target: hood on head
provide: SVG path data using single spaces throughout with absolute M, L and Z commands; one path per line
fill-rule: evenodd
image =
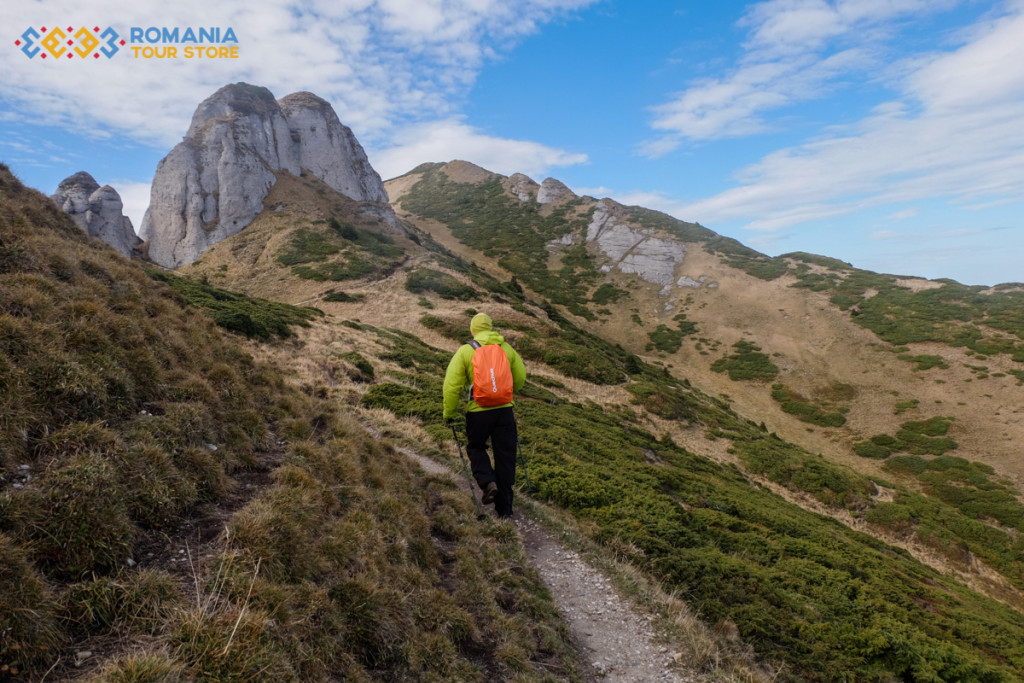
M 470 326 L 471 335 L 475 336 L 483 332 L 492 330 L 492 320 L 487 314 L 481 313 L 477 313 L 472 319 Z

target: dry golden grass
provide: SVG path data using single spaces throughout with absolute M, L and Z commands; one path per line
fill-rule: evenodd
M 285 303 L 317 305 L 321 297 L 331 291 L 360 291 L 355 281 L 338 282 L 306 280 L 293 276 L 290 267 L 279 264 L 277 257 L 297 229 L 325 226 L 331 217 L 359 228 L 387 235 L 409 254 L 421 253 L 422 249 L 407 238 L 404 232 L 389 227 L 374 218 L 360 216 L 361 205 L 336 192 L 317 179 L 310 176 L 297 177 L 281 172 L 264 202 L 266 209 L 243 231 L 213 246 L 196 262 L 178 270 L 181 274 L 197 277 L 205 276 L 212 285 Z
M 346 413 L 345 402 L 356 402 L 368 372 L 358 367 L 383 350 L 371 335 L 339 325 L 310 328 L 305 337 L 268 347 L 226 336 L 174 294 L 108 248 L 90 240 L 50 202 L 0 169 L 0 329 L 2 482 L 0 493 L 0 675 L 119 681 L 232 680 L 369 680 L 387 676 L 405 680 L 580 680 L 566 632 L 534 575 L 518 573 L 523 552 L 501 529 L 476 523 L 474 507 L 448 482 L 424 477 L 387 439 L 368 437 L 357 410 Z M 228 529 L 193 552 L 183 536 L 193 523 Z M 189 549 L 187 566 L 170 560 L 181 546 Z M 157 551 L 141 570 L 136 559 L 143 548 Z M 234 484 L 235 477 L 257 485 L 245 491 Z M 284 360 L 289 378 L 268 363 Z

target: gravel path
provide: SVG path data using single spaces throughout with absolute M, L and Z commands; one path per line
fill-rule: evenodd
M 586 681 L 609 683 L 667 682 L 686 683 L 697 678 L 689 678 L 670 668 L 679 655 L 663 645 L 657 643 L 650 622 L 651 617 L 642 613 L 620 595 L 605 577 L 586 563 L 578 553 L 561 545 L 551 534 L 518 512 L 513 519 L 528 556 L 554 598 L 555 602 L 570 628 L 580 656 Z M 460 476 L 444 465 L 406 448 L 398 450 L 415 460 L 426 472 L 454 477 L 464 490 L 468 486 L 465 476 Z
M 631 603 L 622 598 L 604 576 L 585 563 L 577 553 L 562 546 L 554 537 L 531 520 L 520 515 L 514 519 L 528 555 L 555 599 L 576 640 L 582 661 L 590 670 L 588 680 L 628 683 L 643 681 L 662 681 L 683 682 L 691 680 L 668 668 L 679 655 L 655 641 L 655 635 L 649 623 L 651 617 L 638 613 Z

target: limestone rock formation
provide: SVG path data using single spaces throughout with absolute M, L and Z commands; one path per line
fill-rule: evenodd
M 537 183 L 527 176 L 521 173 L 515 173 L 505 181 L 507 188 L 522 202 L 529 202 L 536 196 L 539 190 Z
M 333 188 L 351 198 L 359 200 L 387 203 L 388 197 L 380 177 L 370 164 L 364 151 L 348 127 L 344 126 L 329 103 L 310 92 L 298 92 L 278 100 L 281 110 L 287 120 L 293 139 L 298 138 L 298 164 Z
M 553 178 L 549 177 L 543 181 L 537 194 L 537 202 L 543 204 L 555 202 L 561 200 L 575 199 L 577 195 L 563 183 Z
M 169 268 L 194 262 L 208 247 L 243 230 L 263 209 L 263 202 L 280 171 L 298 175 L 305 171 L 323 180 L 327 185 L 355 200 L 387 204 L 387 192 L 350 129 L 341 123 L 328 102 L 308 92 L 295 93 L 277 101 L 268 89 L 239 82 L 222 88 L 198 106 L 184 139 L 159 163 L 151 191 L 151 198 L 140 233 L 149 243 L 149 258 Z
M 120 196 L 115 189 L 108 185 L 101 187 L 89 173 L 82 171 L 66 178 L 60 184 L 56 192 L 51 198 L 63 211 L 67 212 L 86 233 L 105 242 L 127 257 L 131 256 L 133 248 L 142 242 L 135 232 L 130 219 L 123 214 L 123 203 Z
M 632 273 L 647 281 L 661 286 L 660 295 L 667 296 L 676 282 L 675 269 L 678 264 L 682 263 L 685 255 L 685 246 L 678 241 L 656 237 L 652 230 L 633 227 L 619 220 L 614 211 L 614 204 L 602 199 L 597 205 L 587 230 L 586 241 L 595 245 L 609 260 L 601 268 L 603 272 L 610 272 L 614 267 L 624 273 Z

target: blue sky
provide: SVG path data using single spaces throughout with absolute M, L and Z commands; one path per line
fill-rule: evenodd
M 119 190 L 138 228 L 157 163 L 184 134 L 197 103 L 228 82 L 244 81 L 268 87 L 279 97 L 307 89 L 330 101 L 386 179 L 424 162 L 466 159 L 499 173 L 558 178 L 578 192 L 654 208 L 703 225 L 771 255 L 800 250 L 832 256 L 870 270 L 983 284 L 1024 280 L 1024 0 L 769 0 L 762 2 L 575 0 L 269 0 L 260 3 L 188 1 L 167 2 L 104 0 L 11 0 L 0 7 L 5 46 L 0 53 L 0 157 L 29 185 L 51 194 L 63 178 L 82 169 Z M 30 60 L 14 43 L 27 28 L 49 26 L 111 26 L 124 35 L 133 27 L 232 27 L 238 38 L 238 59 L 134 59 L 127 48 L 110 59 Z

